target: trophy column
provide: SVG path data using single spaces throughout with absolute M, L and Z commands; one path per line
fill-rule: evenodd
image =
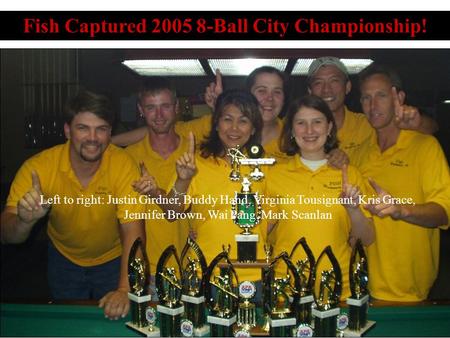
M 338 306 L 342 288 L 342 277 L 341 270 L 336 258 L 333 253 L 331 247 L 327 246 L 321 254 L 318 259 L 312 273 L 314 277 L 314 282 L 319 272 L 318 268 L 323 258 L 327 256 L 331 263 L 332 269 L 320 271 L 320 286 L 317 294 L 317 289 L 314 284 L 314 299 L 316 307 L 312 311 L 312 315 L 314 319 L 314 336 L 320 336 L 335 337 L 337 330 L 337 318 L 340 313 L 340 310 Z
M 184 312 L 184 307 L 181 301 L 181 266 L 180 261 L 176 253 L 175 246 L 171 245 L 163 252 L 158 262 L 155 280 L 160 304 L 157 305 L 157 309 L 160 319 L 160 324 L 161 336 L 171 337 L 174 336 L 180 336 L 181 332 L 181 318 Z M 168 266 L 168 262 L 172 256 L 175 261 L 176 267 Z
M 132 321 L 126 323 L 127 326 L 147 336 L 159 336 L 160 332 L 158 328 L 154 326 L 156 319 L 155 311 L 149 304 L 151 297 L 149 293 L 149 278 L 150 274 L 148 261 L 144 247 L 140 238 L 137 238 L 130 251 L 128 262 L 128 276 L 130 288 L 128 295 L 130 302 L 130 310 Z

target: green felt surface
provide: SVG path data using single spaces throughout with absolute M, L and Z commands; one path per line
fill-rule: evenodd
M 91 306 L 69 305 L 42 305 L 20 304 L 1 304 L 1 321 L 0 332 L 1 336 L 140 336 L 138 333 L 126 327 L 124 323 L 130 319 L 126 318 L 116 321 L 105 319 L 101 309 Z M 368 332 L 366 336 L 450 336 L 450 305 L 436 305 L 434 306 L 390 307 L 374 307 L 369 309 L 369 319 L 377 322 L 375 327 Z

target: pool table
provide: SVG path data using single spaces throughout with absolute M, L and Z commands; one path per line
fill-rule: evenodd
M 126 327 L 124 323 L 130 319 L 128 317 L 114 322 L 104 318 L 102 310 L 94 306 L 79 305 L 31 304 L 11 304 L 1 303 L 1 315 L 0 336 L 139 336 L 139 334 Z M 450 336 L 450 305 L 436 305 L 428 304 L 417 306 L 406 306 L 370 307 L 369 312 L 369 319 L 378 322 L 365 336 Z

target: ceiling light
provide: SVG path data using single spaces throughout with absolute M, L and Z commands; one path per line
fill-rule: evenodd
M 271 59 L 249 58 L 244 58 L 240 59 L 208 59 L 209 64 L 214 73 L 216 69 L 220 69 L 220 71 L 223 75 L 246 76 L 250 74 L 254 69 L 263 66 L 271 66 L 280 70 L 280 71 L 284 71 L 288 62 L 288 59 Z
M 339 60 L 341 60 L 347 68 L 349 74 L 358 74 L 361 70 L 365 68 L 374 61 L 370 59 L 347 59 L 343 58 Z M 309 67 L 315 59 L 310 58 L 308 59 L 301 58 L 297 60 L 297 61 L 292 71 L 291 75 L 307 75 Z
M 164 60 L 126 60 L 121 63 L 136 72 L 137 74 L 145 76 L 205 76 L 206 74 L 199 60 L 195 59 L 168 59 Z

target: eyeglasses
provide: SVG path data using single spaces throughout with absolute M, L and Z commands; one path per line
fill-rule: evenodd
M 166 112 L 170 111 L 175 104 L 165 103 L 164 103 L 160 105 L 147 105 L 144 107 L 145 111 L 150 112 L 152 113 L 157 111 L 158 107 L 162 112 Z

